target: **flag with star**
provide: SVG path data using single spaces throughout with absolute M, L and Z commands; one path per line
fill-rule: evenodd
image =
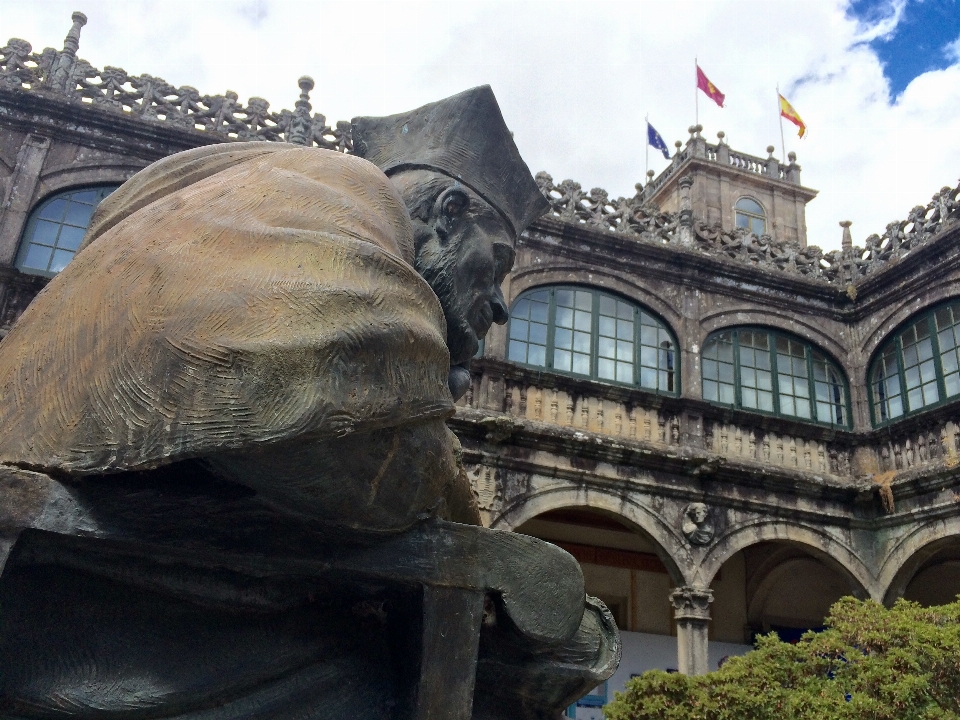
M 668 147 L 659 132 L 647 121 L 647 128 L 648 144 L 657 150 L 661 151 L 665 159 L 669 160 L 670 158 Z

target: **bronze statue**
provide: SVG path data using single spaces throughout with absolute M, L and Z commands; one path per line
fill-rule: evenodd
M 481 87 L 399 116 L 354 120 L 356 158 L 324 150 L 257 143 L 208 146 L 163 159 L 135 176 L 101 204 L 76 259 L 50 283 L 0 345 L 0 551 L 9 554 L 0 589 L 0 710 L 19 718 L 243 718 L 544 717 L 613 672 L 618 652 L 615 627 L 601 604 L 583 601 L 582 577 L 571 558 L 541 542 L 478 528 L 479 516 L 469 483 L 458 465 L 456 439 L 444 424 L 470 377 L 466 367 L 491 324 L 508 320 L 500 284 L 513 263 L 513 242 L 548 207 L 508 133 L 490 87 Z

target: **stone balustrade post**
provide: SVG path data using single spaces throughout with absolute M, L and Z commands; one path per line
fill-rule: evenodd
M 768 157 L 765 164 L 763 174 L 776 179 L 779 179 L 780 169 L 780 161 L 773 156 L 774 146 L 770 145 L 765 149 L 768 153 Z
M 730 165 L 729 146 L 724 142 L 725 135 L 725 131 L 718 131 L 717 135 L 718 141 L 716 158 L 717 162 L 724 166 Z
M 688 175 L 684 175 L 678 182 L 679 192 L 680 196 L 679 201 L 679 241 L 681 245 L 691 245 L 693 242 L 693 233 L 692 229 L 693 221 L 691 190 L 693 183 L 693 178 Z
M 689 156 L 697 158 L 706 158 L 706 142 L 700 134 L 704 126 L 699 125 L 691 126 L 687 129 L 690 134 L 690 139 L 686 142 L 691 151 Z
M 789 164 L 786 169 L 786 181 L 799 186 L 801 183 L 800 177 L 801 167 L 796 162 L 796 153 L 792 151 L 787 154 Z
M 674 608 L 674 617 L 677 622 L 678 668 L 680 672 L 689 675 L 702 675 L 709 672 L 708 645 L 708 638 L 710 618 L 710 606 L 713 600 L 713 593 L 710 589 L 694 586 L 684 586 L 675 589 L 669 596 Z

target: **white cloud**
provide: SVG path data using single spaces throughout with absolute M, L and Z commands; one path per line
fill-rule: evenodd
M 960 62 L 960 35 L 958 38 L 944 46 L 943 51 L 948 60 L 955 62 Z
M 851 219 L 857 243 L 960 177 L 960 96 L 945 89 L 960 86 L 960 64 L 918 77 L 892 105 L 880 62 L 864 40 L 890 33 L 904 3 L 892 3 L 886 16 L 867 26 L 846 16 L 844 0 L 704 0 L 619 2 L 556 0 L 519 2 L 469 1 L 288 2 L 265 0 L 243 3 L 128 0 L 86 0 L 82 8 L 90 18 L 81 38 L 80 54 L 96 66 L 117 65 L 135 73 L 145 72 L 213 94 L 232 89 L 244 99 L 254 95 L 268 98 L 275 108 L 293 106 L 298 76 L 310 73 L 318 83 L 312 95 L 314 108 L 331 119 L 402 111 L 484 82 L 492 84 L 522 152 L 532 169 L 606 189 L 613 195 L 631 195 L 644 173 L 645 113 L 671 146 L 694 122 L 694 55 L 728 100 L 723 110 L 701 95 L 699 116 L 709 140 L 721 129 L 734 149 L 760 156 L 768 144 L 781 151 L 775 89 L 777 83 L 808 125 L 808 137 L 797 141 L 794 127 L 786 123 L 787 149 L 797 151 L 805 184 L 821 191 L 808 208 L 809 241 L 828 249 L 840 246 L 839 220 Z M 78 0 L 46 0 L 42 3 L 0 0 L 1 35 L 24 37 L 38 48 L 60 45 Z M 667 163 L 651 152 L 651 167 L 658 171 Z

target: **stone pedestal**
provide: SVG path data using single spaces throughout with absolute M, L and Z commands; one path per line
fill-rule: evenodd
M 709 672 L 708 651 L 708 637 L 710 617 L 710 605 L 713 599 L 712 590 L 689 586 L 674 589 L 670 597 L 674 607 L 674 616 L 677 622 L 678 662 L 679 671 L 688 675 L 702 675 Z

